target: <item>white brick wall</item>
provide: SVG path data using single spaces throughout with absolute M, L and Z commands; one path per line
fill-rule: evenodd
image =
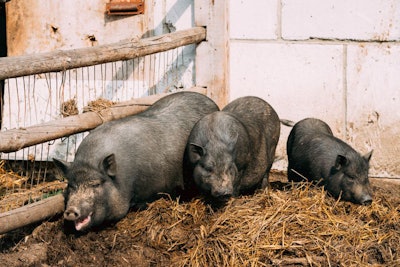
M 231 37 L 239 39 L 276 39 L 278 36 L 277 28 L 278 22 L 278 0 L 242 0 L 240 1 L 236 0 L 234 1 L 230 1 L 230 23 Z
M 348 119 L 356 122 L 359 118 L 359 114 L 367 114 L 379 112 L 379 121 L 384 125 L 389 125 L 393 122 L 393 118 L 400 119 L 400 43 L 396 45 L 388 44 L 354 44 L 348 46 L 347 55 L 347 82 L 348 92 L 347 96 L 348 105 L 352 107 L 348 112 Z
M 374 149 L 374 153 L 372 163 L 373 173 L 380 176 L 388 176 L 399 175 L 400 157 L 400 50 L 400 44 L 395 45 L 391 44 L 355 44 L 348 46 L 347 55 L 347 96 L 348 110 L 347 114 L 348 122 L 348 140 L 355 147 L 364 152 Z
M 329 123 L 336 135 L 348 142 L 362 154 L 374 148 L 370 172 L 373 176 L 400 177 L 400 95 L 400 0 L 331 0 L 327 1 L 313 0 L 304 0 L 248 1 L 231 1 L 230 100 L 245 95 L 257 95 L 269 102 L 276 110 L 281 118 L 297 121 L 306 117 L 318 117 Z M 277 156 L 284 156 L 289 128 L 283 126 L 277 152 Z M 273 168 L 285 169 L 286 161 L 279 161 Z
M 398 40 L 400 37 L 400 1 L 396 0 L 304 0 L 282 0 L 282 38 L 287 39 L 296 40 L 313 38 L 336 39 L 369 40 Z
M 235 82 L 231 86 L 231 98 L 234 99 L 241 96 L 254 95 L 268 99 L 282 118 L 289 118 L 296 121 L 308 116 L 318 115 L 327 120 L 332 119 L 330 112 L 334 110 L 337 115 L 337 120 L 343 122 L 344 108 L 343 98 L 342 53 L 342 45 L 330 45 L 326 46 L 318 44 L 288 44 L 253 42 L 255 43 L 245 43 L 231 43 L 231 74 Z

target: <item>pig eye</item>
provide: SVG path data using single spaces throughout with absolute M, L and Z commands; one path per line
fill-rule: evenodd
M 91 187 L 96 188 L 100 187 L 102 185 L 102 181 L 98 180 L 94 181 L 91 181 L 90 184 Z
M 214 171 L 213 170 L 214 168 L 210 166 L 206 166 L 205 169 L 206 171 L 210 173 Z
M 202 167 L 204 171 L 208 173 L 212 173 L 214 168 L 211 166 L 207 165 L 203 165 Z
M 210 173 L 213 171 L 213 166 L 211 164 L 207 163 L 200 163 L 200 165 L 201 169 L 205 172 Z

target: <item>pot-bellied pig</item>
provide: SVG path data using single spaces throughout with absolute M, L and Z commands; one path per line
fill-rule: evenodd
M 372 202 L 371 191 L 368 178 L 369 162 L 372 155 L 372 151 L 362 156 L 346 143 L 334 136 L 329 126 L 324 122 L 318 119 L 312 118 L 307 118 L 296 123 L 290 133 L 287 142 L 288 168 L 288 177 L 289 181 L 301 181 L 305 179 L 316 182 L 321 181 L 321 183 L 330 194 L 336 198 L 355 203 L 367 205 Z
M 115 221 L 120 219 L 126 215 L 130 207 L 144 208 L 147 203 L 160 197 L 160 193 L 167 193 L 172 195 L 183 187 L 182 166 L 183 155 L 187 139 L 193 126 L 200 118 L 209 113 L 219 110 L 216 104 L 209 98 L 201 94 L 193 92 L 178 92 L 165 97 L 159 100 L 142 113 L 106 123 L 96 128 L 83 140 L 76 153 L 74 161 L 70 163 L 54 159 L 55 164 L 63 173 L 68 181 L 68 185 L 65 194 L 65 205 L 64 219 L 74 222 L 77 231 L 100 225 L 104 222 Z
M 209 114 L 196 123 L 189 136 L 184 159 L 184 174 L 185 186 L 189 191 L 202 194 L 212 201 L 223 203 L 232 196 L 251 193 L 258 188 L 266 188 L 268 184 L 268 179 L 280 133 L 280 123 L 278 115 L 268 103 L 257 97 L 247 96 L 235 100 L 226 106 L 223 110 Z

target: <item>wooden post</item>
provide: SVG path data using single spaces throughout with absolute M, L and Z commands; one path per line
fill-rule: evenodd
M 195 20 L 196 26 L 206 27 L 207 31 L 206 40 L 199 44 L 196 50 L 196 86 L 207 87 L 207 95 L 215 101 L 221 108 L 225 106 L 229 100 L 229 0 L 199 0 L 195 2 Z

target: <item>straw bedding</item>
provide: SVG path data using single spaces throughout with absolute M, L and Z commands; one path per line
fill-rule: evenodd
M 24 266 L 41 265 L 60 266 L 254 266 L 400 266 L 400 185 L 393 183 L 385 184 L 380 181 L 374 181 L 375 200 L 371 206 L 361 206 L 336 200 L 328 196 L 323 189 L 307 183 L 294 185 L 275 181 L 268 192 L 258 192 L 251 196 L 244 196 L 230 200 L 225 207 L 214 209 L 199 199 L 184 203 L 167 197 L 150 204 L 146 210 L 131 212 L 119 222 L 102 229 L 79 235 L 71 234 L 64 230 L 63 222 L 61 218 L 40 225 L 29 235 L 18 233 L 25 238 L 16 245 L 3 245 L 11 240 L 16 241 L 8 235 L 2 237 L 0 244 L 3 248 L 0 255 L 0 261 L 11 264 L 18 262 Z
M 327 196 L 323 189 L 314 187 L 309 184 L 304 184 L 285 190 L 274 190 L 270 194 L 258 193 L 252 196 L 231 200 L 226 207 L 216 212 L 207 209 L 202 202 L 196 201 L 182 205 L 172 201 L 160 200 L 139 216 L 135 216 L 132 221 L 125 220 L 117 226 L 130 230 L 126 232 L 134 237 L 141 237 L 142 242 L 160 250 L 171 252 L 174 265 L 179 266 L 191 265 L 196 266 L 209 266 L 210 262 L 218 266 L 252 266 L 289 264 L 354 265 L 365 263 L 375 264 L 396 262 L 398 245 L 400 236 L 399 217 L 399 205 L 395 206 L 383 195 L 369 207 L 359 206 L 348 203 L 338 202 Z
M 5 162 L 0 160 L 0 212 L 6 212 L 37 201 L 61 192 L 66 186 L 66 182 L 61 181 L 48 173 L 50 177 L 47 182 L 38 177 L 33 178 L 26 176 L 22 176 L 17 173 L 10 170 L 5 167 Z

